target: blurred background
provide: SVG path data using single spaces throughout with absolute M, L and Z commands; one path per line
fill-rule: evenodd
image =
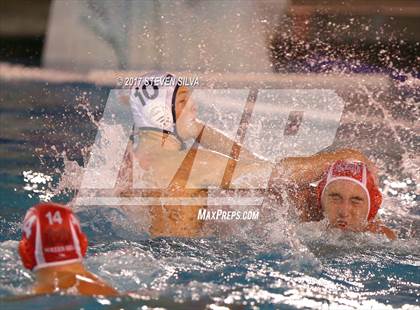
M 105 68 L 139 70 L 155 69 L 163 67 L 178 71 L 240 71 L 240 64 L 243 72 L 264 71 L 267 63 L 258 59 L 260 55 L 266 56 L 270 67 L 275 72 L 324 72 L 338 66 L 346 70 L 361 72 L 384 71 L 397 75 L 403 72 L 418 75 L 420 48 L 419 43 L 420 7 L 418 1 L 412 0 L 365 1 L 359 0 L 341 1 L 243 1 L 239 4 L 235 1 L 119 1 L 66 1 L 38 0 L 34 6 L 32 1 L 27 0 L 12 1 L 0 0 L 0 61 L 28 66 L 43 66 L 85 72 L 92 68 L 99 69 Z M 251 57 L 259 67 L 249 65 Z M 235 57 L 230 57 L 232 47 L 236 50 Z M 238 64 L 233 59 L 238 57 L 243 61 Z M 171 57 L 176 57 L 176 65 Z

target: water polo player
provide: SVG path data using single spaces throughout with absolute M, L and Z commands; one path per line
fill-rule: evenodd
M 205 125 L 197 119 L 197 112 L 196 105 L 190 97 L 191 92 L 187 87 L 176 85 L 162 86 L 141 86 L 131 89 L 129 100 L 135 124 L 135 133 L 138 139 L 137 146 L 134 150 L 135 163 L 139 164 L 146 172 L 141 175 L 141 179 L 146 188 L 166 189 L 165 193 L 157 191 L 155 196 L 160 197 L 164 195 L 171 198 L 184 197 L 207 197 L 207 187 L 220 182 L 224 168 L 232 147 L 233 141 L 217 130 Z M 197 236 L 201 235 L 202 222 L 197 219 L 198 210 L 204 205 L 159 205 L 149 205 L 151 218 L 150 233 L 154 236 Z M 256 156 L 242 147 L 241 154 L 242 160 L 257 166 L 260 161 Z M 145 77 L 167 77 L 171 79 L 176 79 L 172 75 L 164 73 L 160 75 L 151 73 Z M 187 151 L 184 142 L 190 139 L 195 139 L 196 144 Z M 126 211 L 136 214 L 137 207 L 124 207 Z M 120 193 L 124 196 L 130 195 L 130 190 Z M 238 170 L 248 169 L 239 164 Z M 123 174 L 122 179 L 132 173 Z M 198 150 L 198 143 L 202 147 Z M 217 170 L 212 169 L 213 165 Z
M 376 217 L 379 209 L 382 203 L 382 196 L 376 183 L 373 175 L 368 166 L 364 163 L 360 161 L 350 160 L 338 160 L 322 172 L 313 170 L 311 174 L 307 175 L 307 181 L 301 178 L 297 184 L 295 179 L 290 186 L 289 195 L 297 206 L 300 216 L 303 221 L 318 221 L 324 218 L 327 219 L 329 227 L 356 232 L 370 232 L 379 234 L 383 234 L 391 240 L 396 239 L 396 234 L 390 229 L 383 225 Z M 309 183 L 316 178 L 320 178 L 316 186 L 310 186 Z
M 87 237 L 82 231 L 77 218 L 69 208 L 55 203 L 41 203 L 29 209 L 23 221 L 22 234 L 22 239 L 19 244 L 19 253 L 24 266 L 35 273 L 36 281 L 31 292 L 37 294 L 47 294 L 61 292 L 70 294 L 116 296 L 118 292 L 86 269 L 83 264 L 83 258 L 86 254 L 88 243 Z

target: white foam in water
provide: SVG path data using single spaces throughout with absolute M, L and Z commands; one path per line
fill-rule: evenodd
M 31 170 L 27 171 L 22 172 L 24 180 L 26 184 L 23 188 L 24 190 L 39 196 L 40 200 L 48 201 L 54 196 L 49 190 L 52 186 L 52 177 L 41 172 L 35 172 Z M 27 194 L 30 195 L 32 194 Z

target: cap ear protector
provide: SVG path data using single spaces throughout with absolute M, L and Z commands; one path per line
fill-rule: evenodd
M 327 187 L 331 183 L 336 180 L 344 179 L 356 183 L 363 188 L 367 195 L 368 201 L 368 206 L 369 210 L 367 216 L 367 221 L 370 221 L 374 219 L 382 203 L 382 195 L 376 184 L 373 176 L 365 163 L 358 161 L 348 161 L 340 160 L 331 165 L 324 174 L 316 189 L 317 193 L 318 206 L 322 209 L 322 198 Z
M 22 238 L 19 244 L 19 253 L 24 266 L 31 270 L 50 266 L 67 264 L 73 262 L 81 261 L 86 254 L 88 244 L 88 240 L 86 236 L 81 230 L 80 225 L 78 220 L 70 209 L 62 205 L 51 203 L 43 203 L 37 205 L 29 210 L 24 218 L 22 230 Z
M 27 239 L 22 239 L 19 243 L 19 248 L 18 248 L 21 259 L 23 264 L 25 268 L 32 270 L 35 267 L 36 263 L 34 253 L 34 249 L 28 241 Z

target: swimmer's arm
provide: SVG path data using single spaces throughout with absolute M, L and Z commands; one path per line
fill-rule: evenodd
M 79 283 L 77 288 L 79 292 L 83 295 L 91 295 L 114 296 L 118 296 L 119 292 L 101 279 L 95 275 L 87 271 L 86 276 L 79 276 L 78 281 Z
M 240 160 L 261 160 L 258 156 L 247 149 L 242 145 L 234 141 L 221 131 L 217 129 L 205 124 L 199 120 L 196 120 L 197 125 L 199 126 L 200 130 L 204 127 L 204 133 L 201 139 L 200 144 L 205 147 L 214 151 L 219 152 L 230 157 L 238 159 L 240 154 Z
M 49 294 L 54 293 L 57 289 L 57 284 L 60 288 L 59 290 L 64 292 L 71 288 L 71 287 L 75 287 L 80 295 L 93 296 L 97 295 L 108 296 L 118 296 L 119 292 L 101 279 L 97 276 L 90 272 L 86 271 L 79 274 L 74 274 L 70 273 L 64 276 L 62 275 L 54 280 L 58 283 L 55 284 L 51 281 L 42 280 L 42 277 L 38 279 L 32 289 L 32 293 L 37 295 L 44 294 Z
M 306 157 L 291 157 L 280 160 L 276 166 L 271 179 L 271 183 L 283 182 L 285 181 L 300 185 L 308 184 L 315 181 L 319 180 L 319 179 L 327 168 L 336 161 L 349 159 L 360 160 L 373 167 L 373 165 L 367 157 L 357 150 L 349 149 L 342 149 L 337 151 L 326 153 L 322 153 Z
M 350 149 L 343 149 L 334 152 L 318 154 L 307 157 L 296 157 L 284 158 L 275 166 L 269 162 L 261 160 L 246 160 L 234 161 L 234 172 L 231 174 L 239 177 L 248 174 L 260 175 L 263 170 L 267 170 L 272 171 L 269 184 L 269 187 L 276 187 L 276 184 L 292 183 L 298 185 L 306 185 L 319 179 L 327 167 L 338 160 L 353 159 L 370 163 L 369 161 L 363 154 L 358 151 Z M 228 157 L 218 153 L 204 150 L 199 150 L 196 160 L 194 164 L 194 169 L 198 169 L 190 177 L 193 184 L 204 186 L 220 186 L 228 163 L 233 161 Z M 257 189 L 259 184 L 254 184 Z
M 316 194 L 313 188 L 309 184 L 305 186 L 294 186 L 288 183 L 285 187 L 285 193 L 287 194 L 287 198 L 296 208 L 297 213 L 299 217 L 301 222 L 320 221 L 323 217 L 322 210 L 317 207 L 317 199 Z
M 214 187 L 222 186 L 222 181 L 225 174 L 229 169 L 227 167 L 229 162 L 235 162 L 231 172 L 232 176 L 232 181 L 234 181 L 233 177 L 239 177 L 247 174 L 255 176 L 260 175 L 262 170 L 268 169 L 270 172 L 273 166 L 270 162 L 259 160 L 242 160 L 240 161 L 234 160 L 225 155 L 216 152 L 205 150 L 198 150 L 198 154 L 194 164 L 194 171 L 190 176 L 190 182 L 195 185 L 204 187 L 211 186 L 216 186 Z M 258 184 L 253 185 L 258 189 Z M 259 180 L 255 179 L 256 184 Z

